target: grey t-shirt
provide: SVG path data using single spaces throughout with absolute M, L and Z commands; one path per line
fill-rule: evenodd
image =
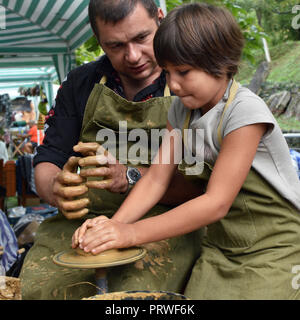
M 289 151 L 289 148 L 278 124 L 268 107 L 262 99 L 245 87 L 240 86 L 233 101 L 228 107 L 224 114 L 221 130 L 222 138 L 223 138 L 232 131 L 247 125 L 258 123 L 265 123 L 269 125 L 268 131 L 262 138 L 259 144 L 252 166 L 261 176 L 265 179 L 285 198 L 289 201 L 300 211 L 300 182 L 296 171 L 293 166 Z M 214 164 L 217 158 L 220 148 L 217 131 L 228 96 L 230 83 L 223 98 L 210 110 L 202 116 L 200 109 L 193 110 L 188 128 L 195 129 L 204 129 L 204 161 L 209 163 Z M 168 119 L 173 128 L 182 129 L 188 111 L 177 96 L 169 110 Z M 195 145 L 192 150 L 195 152 Z

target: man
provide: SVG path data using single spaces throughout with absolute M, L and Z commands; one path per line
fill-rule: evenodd
M 21 134 L 23 135 L 18 134 L 17 136 L 24 138 L 28 138 L 31 140 L 25 143 L 23 151 L 26 153 L 34 153 L 35 148 L 39 145 L 43 143 L 44 135 L 43 131 L 38 132 L 38 129 L 35 121 L 34 120 L 30 120 L 28 123 L 29 127 L 29 132 L 28 130 L 27 134 Z
M 40 197 L 60 209 L 60 214 L 53 219 L 46 220 L 40 227 L 34 245 L 28 254 L 21 273 L 23 299 L 44 299 L 81 298 L 94 294 L 94 272 L 59 267 L 53 264 L 52 257 L 56 253 L 70 248 L 72 234 L 87 218 L 102 214 L 111 217 L 123 201 L 130 189 L 147 170 L 145 166 L 128 167 L 120 157 L 114 164 L 103 154 L 105 166 L 99 166 L 96 154 L 99 149 L 97 134 L 102 128 L 119 134 L 119 121 L 125 121 L 129 132 L 137 127 L 147 130 L 164 128 L 166 124 L 167 114 L 172 98 L 168 93 L 165 75 L 156 63 L 153 51 L 153 38 L 163 15 L 162 10 L 157 8 L 152 0 L 91 0 L 89 8 L 90 22 L 96 37 L 106 54 L 97 61 L 80 67 L 70 73 L 58 93 L 55 109 L 50 110 L 44 145 L 39 147 L 35 162 L 36 187 Z M 135 264 L 111 268 L 107 275 L 109 291 L 140 290 L 158 290 L 181 291 L 186 283 L 186 278 L 195 260 L 199 255 L 199 233 L 193 233 L 186 236 L 147 245 L 148 254 L 143 260 Z M 159 205 L 149 212 L 153 215 L 166 211 L 166 204 L 174 205 L 191 198 L 200 192 L 200 188 L 188 183 L 179 173 Z M 76 174 L 79 162 L 81 167 L 80 175 Z M 116 153 L 120 154 L 122 146 L 118 145 Z M 129 163 L 134 163 L 134 159 L 129 159 Z M 180 190 L 174 186 L 181 186 Z

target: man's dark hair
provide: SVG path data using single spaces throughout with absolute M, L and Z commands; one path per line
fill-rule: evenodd
M 89 7 L 89 15 L 90 23 L 94 33 L 99 41 L 99 36 L 96 22 L 97 17 L 106 23 L 112 23 L 114 24 L 120 21 L 132 13 L 138 3 L 142 4 L 148 13 L 150 18 L 157 19 L 157 12 L 158 8 L 153 0 L 90 0 Z
M 172 10 L 161 23 L 154 38 L 154 50 L 157 62 L 162 68 L 168 63 L 176 65 L 189 65 L 200 69 L 217 78 L 221 77 L 225 72 L 229 79 L 237 73 L 240 59 L 244 43 L 244 39 L 239 26 L 230 12 L 223 8 L 210 5 L 203 3 L 195 3 L 180 6 Z

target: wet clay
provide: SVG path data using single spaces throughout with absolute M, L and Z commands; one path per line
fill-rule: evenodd
M 121 251 L 117 249 L 113 249 L 107 250 L 97 255 L 93 254 L 90 252 L 86 252 L 78 247 L 74 249 L 77 254 L 81 256 L 88 257 L 92 257 L 90 256 L 97 257 L 105 257 L 113 259 L 115 259 L 116 256 L 120 255 L 120 253 Z
M 72 268 L 98 268 L 114 266 L 121 265 L 133 262 L 143 258 L 146 254 L 146 250 L 142 248 L 115 249 L 108 250 L 96 255 L 89 253 L 83 251 L 83 250 L 77 248 L 74 250 L 59 253 L 53 257 L 53 262 L 61 266 Z

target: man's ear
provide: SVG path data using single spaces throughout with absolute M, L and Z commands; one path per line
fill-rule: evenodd
M 164 14 L 162 9 L 160 8 L 158 8 L 158 21 L 161 22 L 164 17 Z

